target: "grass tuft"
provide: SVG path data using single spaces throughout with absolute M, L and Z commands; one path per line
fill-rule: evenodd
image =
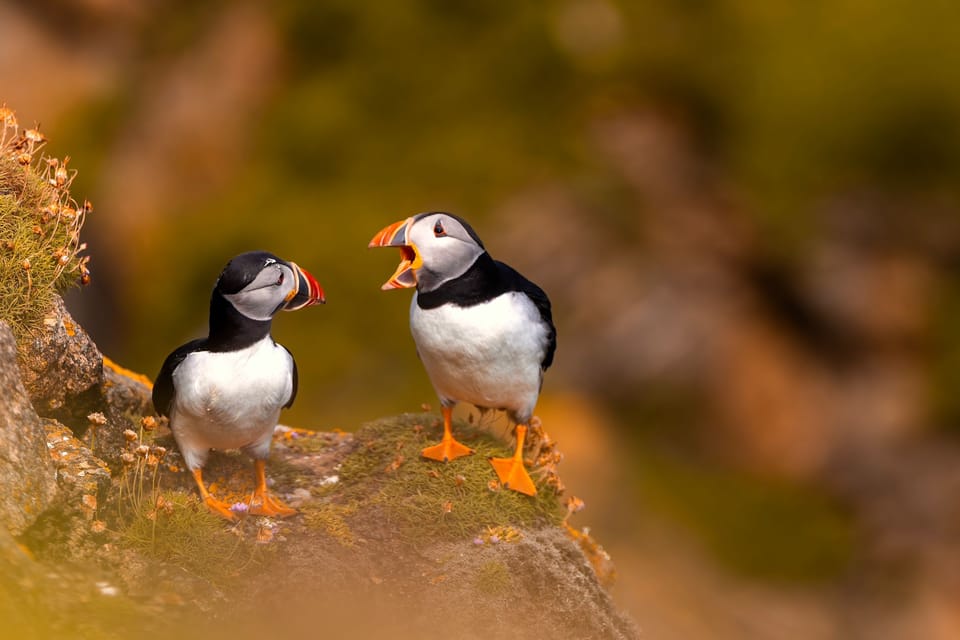
M 120 533 L 127 544 L 160 560 L 177 565 L 216 584 L 223 584 L 240 574 L 257 558 L 257 547 L 248 543 L 224 526 L 224 521 L 208 511 L 194 494 L 187 494 L 181 491 L 164 491 L 157 494 L 157 507 L 146 504 L 131 516 Z
M 166 563 L 174 564 L 212 583 L 222 585 L 239 574 L 258 557 L 257 547 L 246 541 L 238 528 L 226 528 L 223 520 L 209 511 L 194 493 L 187 493 L 181 490 L 161 490 L 161 474 L 165 467 L 166 449 L 155 444 L 154 435 L 157 423 L 153 416 L 141 418 L 139 431 L 125 430 L 120 456 L 120 473 L 115 479 L 116 491 L 116 520 L 125 545 Z

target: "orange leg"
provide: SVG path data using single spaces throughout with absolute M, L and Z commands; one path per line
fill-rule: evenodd
M 202 471 L 198 468 L 192 472 L 202 498 L 204 503 L 210 511 L 228 520 L 233 521 L 239 520 L 237 516 L 230 510 L 227 504 L 213 497 L 207 490 L 202 479 Z
M 444 433 L 440 444 L 425 448 L 421 454 L 424 458 L 445 462 L 473 453 L 472 449 L 462 444 L 454 439 L 451 431 L 452 409 L 447 407 L 443 407 L 442 411 L 444 422 Z
M 523 449 L 527 425 L 517 425 L 516 430 L 517 443 L 514 455 L 509 458 L 490 458 L 489 460 L 504 487 L 531 496 L 535 496 L 537 491 L 533 482 L 525 468 L 523 460 Z
M 293 516 L 298 512 L 296 510 L 286 505 L 278 499 L 270 495 L 267 489 L 265 471 L 265 460 L 255 460 L 256 482 L 256 486 L 250 501 L 250 513 L 256 515 L 272 516 L 282 518 Z

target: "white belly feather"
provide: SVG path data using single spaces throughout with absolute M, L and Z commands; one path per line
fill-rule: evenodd
M 460 307 L 449 304 L 430 309 L 422 309 L 417 305 L 415 294 L 411 308 L 411 330 L 421 359 L 435 389 L 441 399 L 471 403 L 479 407 L 509 410 L 519 422 L 529 420 L 536 403 L 542 380 L 541 364 L 547 343 L 547 331 L 534 304 L 523 293 L 513 292 L 471 307 Z
M 254 455 L 265 457 L 269 449 L 271 435 L 277 423 L 282 406 L 289 400 L 292 392 L 292 358 L 286 350 L 278 345 L 269 336 L 249 347 L 235 352 L 197 352 L 189 354 L 174 372 L 175 401 L 171 413 L 171 428 L 188 465 L 192 468 L 202 464 L 210 448 L 224 449 L 247 448 Z

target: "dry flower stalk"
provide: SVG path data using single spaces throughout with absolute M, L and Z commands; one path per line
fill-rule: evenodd
M 4 104 L 0 104 L 0 319 L 7 321 L 19 339 L 23 339 L 39 325 L 44 314 L 49 310 L 54 294 L 76 284 L 85 284 L 90 281 L 89 256 L 85 255 L 86 245 L 79 236 L 86 217 L 92 210 L 90 201 L 79 203 L 70 195 L 70 188 L 77 172 L 69 167 L 70 158 L 59 159 L 43 156 L 42 149 L 48 140 L 38 127 L 24 128 L 18 124 L 15 112 Z

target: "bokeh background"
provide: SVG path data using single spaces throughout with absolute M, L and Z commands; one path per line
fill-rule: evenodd
M 620 573 L 613 593 L 652 639 L 960 638 L 960 36 L 960 4 L 939 1 L 563 0 L 516 3 L 430 0 L 388 3 L 317 0 L 243 1 L 7 0 L 0 5 L 0 96 L 27 126 L 39 123 L 54 156 L 71 155 L 75 195 L 95 203 L 83 233 L 92 253 L 93 284 L 68 296 L 68 304 L 108 356 L 152 376 L 172 347 L 204 333 L 210 287 L 228 257 L 260 247 L 299 262 L 324 284 L 329 304 L 279 318 L 274 335 L 297 355 L 302 393 L 283 421 L 313 429 L 354 429 L 363 421 L 436 402 L 406 329 L 409 292 L 379 292 L 399 259 L 393 251 L 367 251 L 366 244 L 380 227 L 420 211 L 445 208 L 469 218 L 495 257 L 509 262 L 545 288 L 553 300 L 560 345 L 538 412 L 566 455 L 561 476 L 588 508 L 576 517 L 612 554 Z

